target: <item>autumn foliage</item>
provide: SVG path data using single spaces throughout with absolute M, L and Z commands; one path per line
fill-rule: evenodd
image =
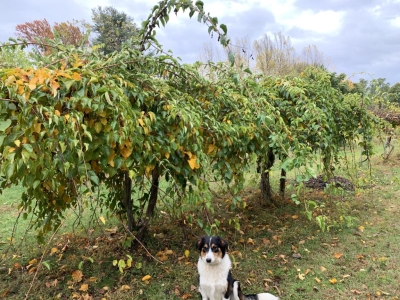
M 198 65 L 181 65 L 174 57 L 164 54 L 155 38 L 153 29 L 168 22 L 168 13 L 189 9 L 189 15 L 198 14 L 198 20 L 206 24 L 210 33 L 218 34 L 220 43 L 229 48 L 226 25 L 204 13 L 202 2 L 178 2 L 165 0 L 154 8 L 151 15 L 142 25 L 140 47 L 131 40 L 124 43 L 121 50 L 104 55 L 94 49 L 74 48 L 63 51 L 54 51 L 40 61 L 36 69 L 0 69 L 0 175 L 0 190 L 19 184 L 26 188 L 21 201 L 21 207 L 37 216 L 35 224 L 43 233 L 57 228 L 66 210 L 83 202 L 90 206 L 95 204 L 127 217 L 129 230 L 141 236 L 160 204 L 174 217 L 185 218 L 185 212 L 196 207 L 212 209 L 209 177 L 227 186 L 233 195 L 232 206 L 236 205 L 242 199 L 237 194 L 243 189 L 245 174 L 256 157 L 264 180 L 275 162 L 285 173 L 295 169 L 306 170 L 296 178 L 300 182 L 316 175 L 313 166 L 318 153 L 322 156 L 321 169 L 328 174 L 339 151 L 347 144 L 357 138 L 368 154 L 373 120 L 356 95 L 344 95 L 331 84 L 331 74 L 322 69 L 308 68 L 299 77 L 276 77 L 254 74 L 249 70 L 238 72 L 233 52 L 229 52 L 227 64 L 209 65 L 218 75 L 214 82 L 199 75 Z M 34 40 L 34 29 L 41 33 L 44 38 L 50 36 L 48 22 L 37 22 L 25 32 Z M 197 223 L 205 230 L 218 225 L 218 220 L 205 224 L 199 219 Z M 150 47 L 160 55 L 150 56 L 144 54 Z M 46 52 L 46 44 L 36 41 L 37 45 Z M 159 184 L 162 178 L 167 185 L 162 189 Z M 46 58 L 53 63 L 45 65 Z
M 83 43 L 88 44 L 87 36 L 85 38 L 85 32 L 79 27 L 77 22 L 70 22 L 70 21 L 58 23 L 56 21 L 52 27 L 47 20 L 43 19 L 44 20 L 37 20 L 17 25 L 15 30 L 18 36 L 25 39 L 30 43 L 36 43 L 40 41 L 43 43 L 46 39 L 52 39 L 57 38 L 62 44 L 67 45 L 72 45 L 77 47 Z M 50 48 L 45 46 L 46 45 L 42 45 L 38 48 L 45 54 L 49 54 Z

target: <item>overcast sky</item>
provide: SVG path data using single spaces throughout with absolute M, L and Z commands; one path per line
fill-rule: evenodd
M 203 0 L 205 11 L 218 18 L 219 22 L 228 25 L 228 36 L 233 39 L 247 36 L 252 42 L 267 33 L 271 34 L 281 32 L 284 36 L 289 36 L 299 55 L 306 45 L 314 45 L 330 60 L 329 69 L 339 73 L 343 72 L 350 76 L 355 73 L 366 72 L 360 76 L 368 80 L 372 78 L 384 78 L 392 84 L 400 81 L 400 0 L 234 0 Z M 15 35 L 15 25 L 26 22 L 46 18 L 50 23 L 75 20 L 91 21 L 91 9 L 99 5 L 104 6 L 110 5 L 129 14 L 138 25 L 149 16 L 151 8 L 159 1 L 151 0 L 19 0 L 1 0 L 0 21 L 0 42 L 4 42 Z M 172 16 L 166 28 L 157 29 L 157 37 L 166 50 L 170 49 L 185 62 L 189 63 L 198 60 L 203 44 L 211 41 L 206 25 L 198 23 L 196 18 L 188 19 L 187 12 L 178 14 L 178 17 Z M 352 77 L 357 81 L 357 77 Z

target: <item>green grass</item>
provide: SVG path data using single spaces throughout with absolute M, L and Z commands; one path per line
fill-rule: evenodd
M 250 180 L 249 185 L 241 197 L 246 204 L 230 210 L 230 197 L 224 195 L 214 200 L 215 213 L 211 216 L 220 221 L 219 234 L 229 241 L 234 277 L 240 279 L 245 293 L 256 293 L 267 291 L 286 299 L 400 299 L 400 259 L 398 254 L 400 217 L 400 164 L 399 151 L 384 162 L 378 155 L 373 158 L 373 178 L 368 177 L 369 171 L 364 167 L 358 170 L 357 179 L 367 187 L 354 192 L 336 193 L 313 190 L 304 190 L 301 205 L 295 205 L 289 198 L 275 206 L 262 205 L 257 183 Z M 34 241 L 34 233 L 29 231 L 21 241 L 25 233 L 23 227 L 28 221 L 20 221 L 15 242 L 16 247 L 11 248 L 3 258 L 0 265 L 0 298 L 11 299 L 22 299 L 32 284 L 29 299 L 69 299 L 80 296 L 89 295 L 94 299 L 198 299 L 196 266 L 198 255 L 194 248 L 196 238 L 204 233 L 194 224 L 188 224 L 184 218 L 177 220 L 170 219 L 168 215 L 160 213 L 154 222 L 144 243 L 151 256 L 141 247 L 131 249 L 122 247 L 122 243 L 126 237 L 121 227 L 115 231 L 116 220 L 108 220 L 99 233 L 90 237 L 77 228 L 73 231 L 69 221 L 48 245 L 37 245 Z M 2 214 L 0 232 L 0 249 L 3 253 L 8 245 L 15 218 L 18 214 L 16 204 L 19 200 L 21 189 L 14 189 L 0 196 L 0 210 Z M 128 254 L 133 258 L 132 267 L 125 269 L 121 275 L 113 260 L 128 260 Z M 314 219 L 318 216 L 326 216 L 330 231 L 322 232 Z M 312 221 L 307 218 L 304 203 L 311 200 L 319 205 L 312 213 Z M 35 279 L 33 269 L 38 263 L 46 246 L 48 251 L 43 257 L 44 262 Z M 206 221 L 203 209 L 194 208 L 190 213 Z M 74 282 L 73 275 L 79 269 L 83 276 Z M 236 219 L 240 221 L 240 230 L 236 229 L 231 220 Z M 144 275 L 151 275 L 151 280 L 142 281 Z M 301 260 L 292 255 L 299 253 Z

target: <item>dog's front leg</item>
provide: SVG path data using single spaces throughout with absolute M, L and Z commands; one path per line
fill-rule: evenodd
M 206 293 L 201 290 L 201 287 L 198 288 L 200 289 L 198 289 L 201 295 L 201 299 L 204 300 L 209 300 L 209 298 L 208 298 Z

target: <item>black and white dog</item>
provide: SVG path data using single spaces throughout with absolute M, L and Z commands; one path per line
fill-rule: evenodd
M 198 261 L 199 283 L 199 291 L 201 294 L 203 300 L 277 300 L 280 299 L 268 293 L 264 293 L 251 295 L 244 295 L 241 290 L 239 281 L 234 280 L 231 273 L 231 261 L 227 252 L 228 250 L 228 242 L 218 236 L 207 236 L 198 239 L 196 245 L 200 253 L 200 256 Z

